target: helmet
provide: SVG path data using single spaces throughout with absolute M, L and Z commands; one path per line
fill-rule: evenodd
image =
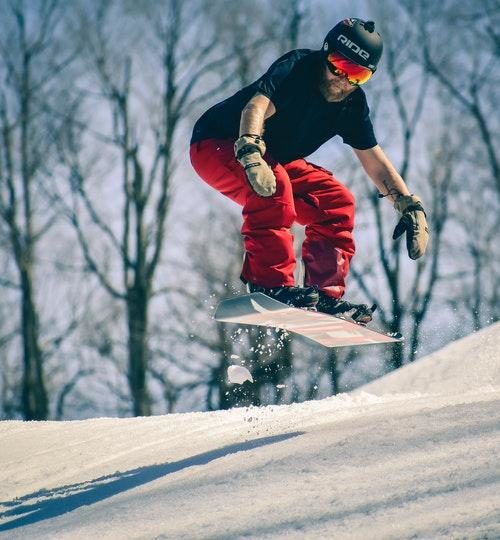
M 335 52 L 339 53 L 355 63 L 375 71 L 379 60 L 382 54 L 383 45 L 381 35 L 375 31 L 375 23 L 372 21 L 366 21 L 356 18 L 348 18 L 337 24 L 326 36 L 323 46 L 323 50 L 328 54 Z

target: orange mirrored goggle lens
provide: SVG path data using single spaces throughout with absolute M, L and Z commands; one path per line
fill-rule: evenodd
M 336 53 L 332 53 L 327 56 L 327 63 L 328 67 L 333 74 L 340 76 L 345 76 L 350 84 L 355 85 L 360 85 L 366 83 L 373 74 L 373 71 L 367 68 L 353 62 L 341 55 Z

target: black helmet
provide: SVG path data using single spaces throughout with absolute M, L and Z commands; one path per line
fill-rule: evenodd
M 323 46 L 323 50 L 328 54 L 332 52 L 337 52 L 344 56 L 353 62 L 375 71 L 379 60 L 382 54 L 383 45 L 381 35 L 374 30 L 375 24 L 373 21 L 366 21 L 356 18 L 348 18 L 337 24 L 326 36 Z

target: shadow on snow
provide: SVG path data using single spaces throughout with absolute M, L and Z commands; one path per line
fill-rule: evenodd
M 80 507 L 93 504 L 160 478 L 193 466 L 205 465 L 215 460 L 238 452 L 250 450 L 289 439 L 304 434 L 299 431 L 285 434 L 261 438 L 250 441 L 234 444 L 193 456 L 189 458 L 175 462 L 147 466 L 124 472 L 119 472 L 81 483 L 44 490 L 29 494 L 1 504 L 11 508 L 0 514 L 0 519 L 12 516 L 22 516 L 0 525 L 0 532 L 10 530 L 56 517 L 72 511 Z

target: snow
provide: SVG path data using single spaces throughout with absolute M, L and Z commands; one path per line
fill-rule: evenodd
M 241 385 L 246 381 L 253 382 L 253 378 L 249 370 L 243 366 L 235 365 L 229 365 L 227 372 L 229 383 Z
M 378 395 L 382 395 L 396 391 L 398 392 L 453 393 L 467 392 L 473 389 L 485 389 L 500 384 L 500 322 L 493 326 L 454 342 L 440 350 L 400 370 L 394 371 L 364 387 L 363 390 Z
M 105 418 L 73 422 L 0 422 L 0 538 L 53 539 L 165 539 L 310 538 L 319 539 L 500 538 L 500 324 L 493 325 L 354 392 L 318 401 L 292 405 L 128 419 Z

